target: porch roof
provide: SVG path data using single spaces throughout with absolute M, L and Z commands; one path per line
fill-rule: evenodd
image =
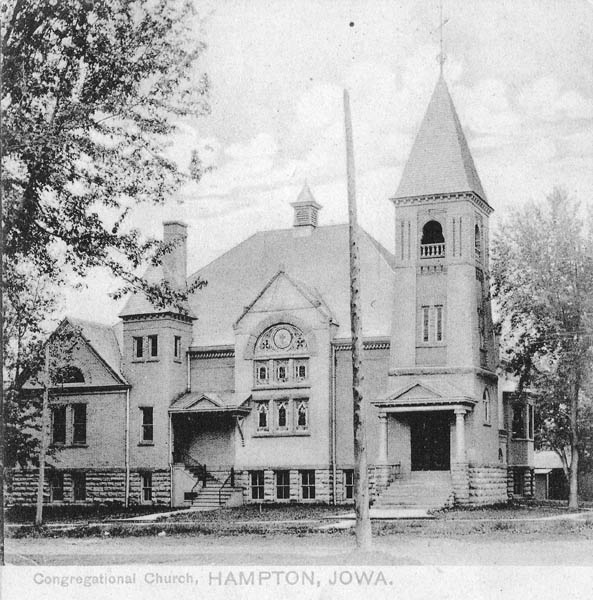
M 235 392 L 199 392 L 189 392 L 176 399 L 169 407 L 169 413 L 230 413 L 242 415 L 246 415 L 252 409 L 244 404 L 251 398 L 251 394 L 238 394 Z
M 453 409 L 460 406 L 473 406 L 477 401 L 465 394 L 446 381 L 431 381 L 417 380 L 372 402 L 376 406 L 382 409 L 402 412 L 408 410 L 440 410 Z

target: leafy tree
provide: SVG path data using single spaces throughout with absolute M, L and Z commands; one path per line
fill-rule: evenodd
M 104 267 L 126 283 L 123 291 L 142 289 L 157 304 L 181 304 L 187 293 L 166 285 L 149 285 L 133 272 L 147 259 L 157 263 L 168 248 L 142 237 L 127 221 L 132 207 L 142 202 L 161 203 L 189 178 L 200 178 L 202 170 L 196 153 L 183 169 L 169 157 L 173 135 L 181 121 L 207 112 L 208 79 L 198 71 L 197 60 L 205 47 L 195 36 L 196 17 L 191 0 L 4 0 L 0 7 L 3 51 L 2 62 L 2 176 L 4 243 L 4 256 L 7 263 L 31 262 L 40 274 L 62 282 L 65 267 L 77 275 L 86 275 L 92 267 Z
M 104 267 L 124 282 L 120 292 L 143 290 L 157 306 L 172 305 L 183 307 L 189 290 L 177 290 L 166 282 L 148 283 L 135 273 L 146 261 L 156 265 L 172 245 L 146 239 L 128 223 L 132 209 L 140 203 L 161 203 L 186 181 L 200 179 L 203 169 L 195 151 L 184 167 L 168 156 L 176 129 L 183 120 L 203 115 L 207 110 L 208 79 L 198 71 L 197 61 L 205 47 L 196 37 L 196 17 L 191 0 L 1 0 L 0 7 L 2 46 L 2 235 L 3 340 L 4 376 L 8 388 L 6 414 L 9 464 L 24 461 L 37 444 L 28 424 L 36 411 L 21 400 L 22 373 L 40 363 L 39 350 L 50 329 L 58 288 L 71 282 L 71 276 L 85 276 L 95 267 Z
M 578 507 L 578 485 L 579 457 L 583 452 L 581 403 L 591 368 L 593 340 L 593 236 L 591 215 L 585 218 L 581 206 L 557 187 L 542 203 L 531 202 L 513 212 L 501 225 L 493 243 L 493 265 L 494 293 L 501 311 L 503 336 L 509 368 L 518 377 L 521 390 L 527 389 L 536 398 L 539 417 L 537 437 L 541 445 L 555 450 L 563 460 L 569 481 L 569 507 Z

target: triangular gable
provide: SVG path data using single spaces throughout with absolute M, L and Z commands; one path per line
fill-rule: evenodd
M 102 366 L 117 383 L 127 385 L 127 382 L 119 370 L 119 365 L 111 364 L 120 358 L 120 352 L 115 334 L 110 327 L 95 323 L 87 322 L 67 317 L 59 325 L 57 331 L 61 328 L 69 326 L 78 331 L 79 337 L 91 353 Z M 105 344 L 105 340 L 101 341 L 101 337 L 96 334 L 103 333 L 106 339 L 110 335 L 113 340 L 113 344 Z M 107 348 L 114 344 L 117 348 Z
M 48 340 L 47 344 L 57 344 L 59 336 L 65 331 L 71 330 L 76 337 L 64 342 L 72 345 L 72 350 L 64 353 L 64 366 L 70 366 L 77 367 L 83 374 L 85 382 L 55 384 L 55 388 L 74 387 L 80 388 L 102 386 L 125 386 L 129 385 L 119 370 L 119 364 L 113 364 L 119 362 L 120 353 L 118 344 L 115 335 L 109 326 L 66 317 L 60 323 Z M 28 374 L 26 378 L 25 388 L 36 389 L 41 387 L 40 375 Z
M 326 318 L 332 319 L 331 312 L 321 297 L 301 283 L 291 277 L 281 269 L 269 280 L 256 297 L 245 309 L 233 326 L 237 327 L 240 322 L 248 313 L 255 312 L 289 311 L 299 309 L 314 308 L 321 311 Z
M 443 395 L 424 382 L 417 381 L 402 388 L 393 394 L 389 396 L 388 400 L 421 399 L 443 398 Z
M 214 398 L 209 397 L 205 394 L 203 394 L 198 397 L 189 403 L 184 406 L 185 410 L 199 410 L 217 409 L 224 408 L 222 404 Z

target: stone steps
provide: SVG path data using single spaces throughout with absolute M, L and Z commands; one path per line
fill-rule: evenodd
M 429 510 L 444 507 L 450 499 L 452 492 L 452 484 L 450 472 L 436 471 L 438 472 L 412 472 L 397 479 L 388 486 L 379 497 L 374 506 L 379 509 L 400 508 L 415 508 Z

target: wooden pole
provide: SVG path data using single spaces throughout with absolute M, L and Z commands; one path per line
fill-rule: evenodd
M 369 494 L 366 437 L 366 414 L 362 391 L 363 376 L 362 371 L 362 358 L 363 346 L 361 316 L 359 237 L 357 219 L 354 155 L 350 103 L 348 90 L 344 90 L 344 107 L 345 119 L 349 224 L 350 276 L 350 305 L 352 348 L 353 429 L 354 439 L 354 453 L 355 465 L 354 472 L 356 524 L 355 529 L 357 547 L 363 551 L 371 549 L 372 539 L 369 506 Z
M 41 419 L 41 431 L 38 485 L 35 524 L 37 526 L 41 526 L 43 522 L 43 499 L 45 472 L 45 461 L 47 450 L 47 434 L 49 414 L 49 388 L 50 384 L 49 375 L 49 342 L 46 343 L 45 352 L 44 385 L 42 410 Z

